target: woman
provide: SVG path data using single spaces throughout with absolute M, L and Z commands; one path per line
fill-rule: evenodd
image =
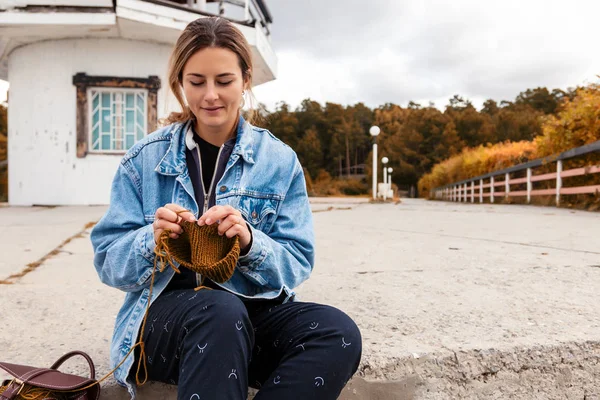
M 111 362 L 114 367 L 124 359 L 137 341 L 148 300 L 150 305 L 146 326 L 141 338 L 145 344 L 147 375 L 140 378 L 178 385 L 178 399 L 246 399 L 249 385 L 259 389 L 256 399 L 336 399 L 346 383 L 357 369 L 361 356 L 361 335 L 354 322 L 342 312 L 329 306 L 295 301 L 293 289 L 309 277 L 314 264 L 314 238 L 311 213 L 302 168 L 293 150 L 264 130 L 253 126 L 241 116 L 244 93 L 250 91 L 252 73 L 251 52 L 243 35 L 228 21 L 218 18 L 201 18 L 189 24 L 176 43 L 169 66 L 169 84 L 183 111 L 169 115 L 171 124 L 151 134 L 131 148 L 122 160 L 113 182 L 110 208 L 90 234 L 95 252 L 94 264 L 103 283 L 127 292 L 124 304 L 118 314 L 111 349 Z M 206 279 L 202 283 L 214 290 L 194 290 L 201 282 L 193 271 L 180 266 L 180 275 L 170 268 L 155 274 L 151 299 L 148 299 L 155 255 L 154 248 L 162 232 L 168 229 L 175 240 L 181 232 L 183 220 L 203 225 L 218 224 L 219 235 L 239 237 L 240 255 L 232 278 L 221 285 Z M 136 364 L 140 356 L 139 348 L 115 372 L 116 380 L 135 397 Z

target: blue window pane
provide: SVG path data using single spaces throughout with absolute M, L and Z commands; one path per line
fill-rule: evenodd
M 136 95 L 136 99 L 137 107 L 142 110 L 143 110 L 144 106 L 143 108 L 144 101 L 143 100 L 143 96 L 142 94 L 138 94 Z
M 102 106 L 106 108 L 110 108 L 110 93 L 102 93 Z
M 136 121 L 138 125 L 143 127 L 144 125 L 144 113 L 142 113 L 138 111 L 136 114 Z
M 111 133 L 111 115 L 110 110 L 103 110 L 102 113 L 102 123 L 101 121 L 102 128 L 102 132 L 107 133 Z
M 104 150 L 111 150 L 111 144 L 110 135 L 103 135 L 102 138 L 102 145 L 101 149 Z
M 132 135 L 126 135 L 126 150 L 128 150 L 133 146 L 134 142 L 134 136 Z
M 134 115 L 135 115 L 134 111 L 127 111 L 126 114 L 126 132 L 131 133 L 133 133 L 135 131 L 134 126 L 135 122 Z
M 133 108 L 134 106 L 134 94 L 127 94 L 126 97 L 126 107 L 129 108 Z
M 100 143 L 97 143 L 99 136 L 99 127 L 97 127 L 93 129 L 92 140 L 93 150 L 98 150 L 99 144 Z
M 143 127 L 138 126 L 137 129 L 137 140 L 141 140 L 144 136 L 144 132 L 142 128 Z

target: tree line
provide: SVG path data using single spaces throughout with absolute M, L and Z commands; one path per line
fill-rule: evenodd
M 398 187 L 405 188 L 416 185 L 420 178 L 436 164 L 459 153 L 463 148 L 509 141 L 531 140 L 543 132 L 539 117 L 557 113 L 558 107 L 565 98 L 572 99 L 576 93 L 576 88 L 565 90 L 539 87 L 520 92 L 513 101 L 497 101 L 490 99 L 484 102 L 482 109 L 478 111 L 469 100 L 458 95 L 452 97 L 442 111 L 430 103 L 424 106 L 412 101 L 405 108 L 390 102 L 372 110 L 362 103 L 348 106 L 328 102 L 324 105 L 307 98 L 295 110 L 282 101 L 273 112 L 262 111 L 262 125 L 295 150 L 307 173 L 307 180 L 363 176 L 361 189 L 365 194 L 370 188 L 365 175 L 370 174 L 372 140 L 368 132 L 371 125 L 378 125 L 382 130 L 377 139 L 379 147 L 379 157 L 387 156 L 390 161 L 388 165 L 394 169 L 392 180 Z

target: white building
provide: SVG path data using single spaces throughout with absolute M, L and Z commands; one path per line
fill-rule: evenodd
M 79 205 L 108 204 L 111 182 L 122 155 L 131 145 L 156 127 L 157 120 L 178 107 L 172 95 L 167 96 L 168 88 L 166 73 L 169 55 L 178 36 L 186 24 L 202 16 L 220 15 L 234 22 L 244 34 L 252 47 L 255 85 L 275 79 L 277 59 L 271 47 L 269 28 L 272 18 L 263 0 L 0 0 L 0 78 L 10 82 L 8 117 L 9 205 Z

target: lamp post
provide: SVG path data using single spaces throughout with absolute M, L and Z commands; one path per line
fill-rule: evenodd
M 377 192 L 376 188 L 377 184 L 377 143 L 376 139 L 380 132 L 380 128 L 377 126 L 372 126 L 369 131 L 370 134 L 373 138 L 373 143 L 372 158 L 373 162 L 372 181 L 372 190 L 373 200 L 377 199 L 376 198 Z
M 391 191 L 392 189 L 392 181 L 391 177 L 393 170 L 393 168 L 392 167 L 388 167 L 387 172 L 388 170 L 388 190 Z M 392 194 L 392 199 L 393 197 L 393 192 Z
M 383 196 L 384 202 L 387 198 L 387 189 L 386 191 L 387 183 L 387 171 L 386 164 L 387 164 L 389 160 L 387 157 L 383 157 L 381 160 L 383 165 Z

